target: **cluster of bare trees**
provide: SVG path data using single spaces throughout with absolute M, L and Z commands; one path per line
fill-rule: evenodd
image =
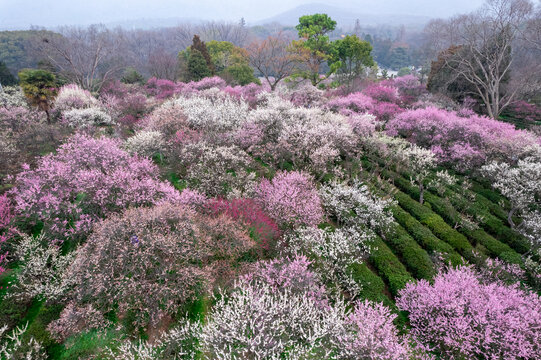
M 452 47 L 459 50 L 448 52 L 448 56 L 440 57 L 453 77 L 467 83 L 475 96 L 481 99 L 485 106 L 488 115 L 495 118 L 519 96 L 525 97 L 530 93 L 537 93 L 541 88 L 541 82 L 540 9 L 534 10 L 534 6 L 529 0 L 487 0 L 484 6 L 478 11 L 470 14 L 457 16 L 448 20 L 434 20 L 426 28 L 430 44 L 436 54 Z
M 173 80 L 176 78 L 178 65 L 177 56 L 178 52 L 189 46 L 194 34 L 199 34 L 204 41 L 213 40 L 228 41 L 238 46 L 244 46 L 248 40 L 248 31 L 242 24 L 215 22 L 209 22 L 197 25 L 183 24 L 176 27 L 148 30 L 125 30 L 121 28 L 109 29 L 102 25 L 93 25 L 85 28 L 79 27 L 63 27 L 56 33 L 49 33 L 41 32 L 32 41 L 33 47 L 39 58 L 44 59 L 50 64 L 66 79 L 90 90 L 99 91 L 104 83 L 117 76 L 128 67 L 133 67 L 144 75 Z

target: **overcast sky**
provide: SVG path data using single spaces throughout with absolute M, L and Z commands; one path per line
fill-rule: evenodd
M 190 18 L 208 20 L 237 20 L 244 16 L 248 24 L 265 19 L 303 4 L 318 2 L 342 8 L 351 9 L 358 13 L 402 14 L 444 17 L 457 13 L 467 12 L 479 7 L 483 0 L 326 0 L 269 0 L 198 0 L 194 1 L 182 0 L 0 0 L 0 28 L 27 28 L 31 25 L 53 27 L 58 25 L 104 23 L 145 18 Z

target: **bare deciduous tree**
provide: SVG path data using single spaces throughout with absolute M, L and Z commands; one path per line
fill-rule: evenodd
M 296 65 L 296 57 L 287 50 L 291 40 L 287 38 L 284 34 L 279 33 L 275 36 L 270 36 L 262 41 L 256 40 L 249 44 L 247 48 L 248 51 L 250 64 L 261 73 L 266 80 L 273 91 L 281 80 L 291 75 Z
M 122 38 L 122 32 L 114 33 L 102 25 L 92 25 L 87 28 L 73 27 L 65 27 L 60 29 L 61 36 L 43 36 L 36 39 L 35 44 L 40 54 L 50 61 L 69 80 L 79 85 L 85 89 L 99 91 L 102 85 L 123 69 L 122 48 L 125 42 Z
M 458 16 L 446 21 L 440 20 L 433 22 L 427 26 L 427 31 L 430 32 L 433 46 L 442 50 L 452 45 L 460 46 L 461 50 L 445 58 L 446 64 L 452 71 L 473 86 L 476 95 L 480 97 L 486 106 L 487 115 L 495 118 L 515 99 L 520 87 L 507 85 L 512 83 L 511 79 L 518 74 L 513 74 L 517 51 L 515 48 L 524 31 L 525 26 L 533 17 L 533 6 L 529 0 L 487 0 L 482 9 L 471 14 Z M 529 77 L 539 76 L 530 72 Z

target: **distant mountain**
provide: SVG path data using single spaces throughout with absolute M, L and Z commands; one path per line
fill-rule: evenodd
M 338 26 L 348 26 L 353 25 L 356 19 L 360 19 L 361 25 L 365 26 L 370 25 L 425 25 L 431 18 L 440 17 L 447 17 L 453 15 L 456 9 L 463 11 L 464 7 L 460 7 L 461 2 L 470 5 L 465 7 L 467 11 L 477 8 L 478 0 L 454 0 L 451 5 L 441 1 L 425 0 L 393 1 L 388 1 L 360 0 L 356 6 L 344 7 L 340 7 L 319 3 L 313 3 L 301 5 L 289 10 L 268 18 L 258 21 L 257 24 L 264 24 L 276 22 L 285 25 L 294 25 L 298 23 L 298 18 L 303 15 L 318 13 L 326 13 L 338 22 Z

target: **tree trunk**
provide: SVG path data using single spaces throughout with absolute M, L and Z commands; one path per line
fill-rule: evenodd
M 419 201 L 421 205 L 423 205 L 424 199 L 424 186 L 422 182 L 421 182 L 419 186 L 420 196 Z

